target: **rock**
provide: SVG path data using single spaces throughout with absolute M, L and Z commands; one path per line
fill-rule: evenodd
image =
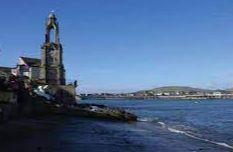
M 56 105 L 56 108 L 54 107 L 53 111 L 60 114 L 64 114 L 74 116 L 78 116 L 96 118 L 112 120 L 129 121 L 135 121 L 137 120 L 137 116 L 122 109 L 116 108 L 111 108 L 103 105 L 89 104 L 77 104 L 77 105 L 66 107 L 57 107 Z
M 85 110 L 90 114 L 94 116 L 95 117 L 103 118 L 108 119 L 118 120 L 127 121 L 135 121 L 137 120 L 137 116 L 131 113 L 125 111 L 125 110 L 117 108 L 112 108 L 101 105 L 87 105 L 87 107 L 83 109 Z

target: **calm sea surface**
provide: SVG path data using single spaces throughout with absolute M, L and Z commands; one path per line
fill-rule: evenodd
M 25 151 L 45 151 L 74 152 L 79 151 L 112 152 L 140 152 L 144 151 L 159 152 L 167 152 L 204 151 L 215 152 L 233 151 L 233 100 L 97 100 L 99 101 L 92 100 L 88 101 L 81 101 L 87 103 L 97 103 L 115 107 L 119 107 L 131 112 L 139 116 L 138 122 L 130 123 L 107 121 L 83 118 L 66 118 L 53 129 L 28 137 L 23 140 L 12 143 L 15 148 L 23 149 Z M 10 150 L 9 146 L 4 150 Z M 26 144 L 31 146 L 25 148 Z

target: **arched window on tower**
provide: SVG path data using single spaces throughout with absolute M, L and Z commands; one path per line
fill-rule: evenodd
M 51 38 L 49 38 L 51 43 L 55 43 L 56 41 L 56 32 L 54 28 L 51 28 L 49 32 L 49 36 Z

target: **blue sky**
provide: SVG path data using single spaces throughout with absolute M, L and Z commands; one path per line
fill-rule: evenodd
M 0 55 L 0 66 L 14 66 L 18 57 L 23 56 L 40 57 L 40 47 L 44 40 L 44 26 L 46 17 L 51 10 L 55 10 L 60 26 L 60 35 L 64 50 L 64 63 L 67 71 L 66 75 L 68 79 L 72 80 L 76 79 L 80 82 L 78 92 L 124 92 L 156 87 L 166 85 L 181 85 L 208 88 L 222 88 L 233 87 L 233 0 L 68 0 L 8 0 L 2 1 L 0 7 L 0 46 L 1 50 Z

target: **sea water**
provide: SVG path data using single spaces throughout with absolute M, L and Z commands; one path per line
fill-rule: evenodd
M 139 117 L 137 122 L 125 122 L 109 121 L 85 118 L 67 117 L 54 128 L 48 131 L 44 131 L 38 134 L 33 135 L 22 140 L 13 142 L 8 146 L 4 147 L 4 151 L 8 151 L 14 149 L 23 149 L 23 151 L 39 151 L 74 152 L 78 151 L 111 152 L 140 152 L 144 151 L 159 152 L 194 152 L 199 151 L 218 152 L 233 151 L 233 100 L 89 100 L 81 101 L 81 102 L 88 103 L 103 104 L 109 106 L 122 108 L 137 115 Z
M 141 135 L 144 140 L 142 142 L 148 150 L 156 149 L 159 151 L 225 151 L 233 151 L 233 100 L 108 100 L 101 101 L 95 101 L 95 103 L 99 103 L 115 107 L 113 106 L 124 108 L 124 109 L 134 113 L 139 117 L 137 123 L 127 126 L 136 133 Z M 94 101 L 86 101 L 90 103 Z

